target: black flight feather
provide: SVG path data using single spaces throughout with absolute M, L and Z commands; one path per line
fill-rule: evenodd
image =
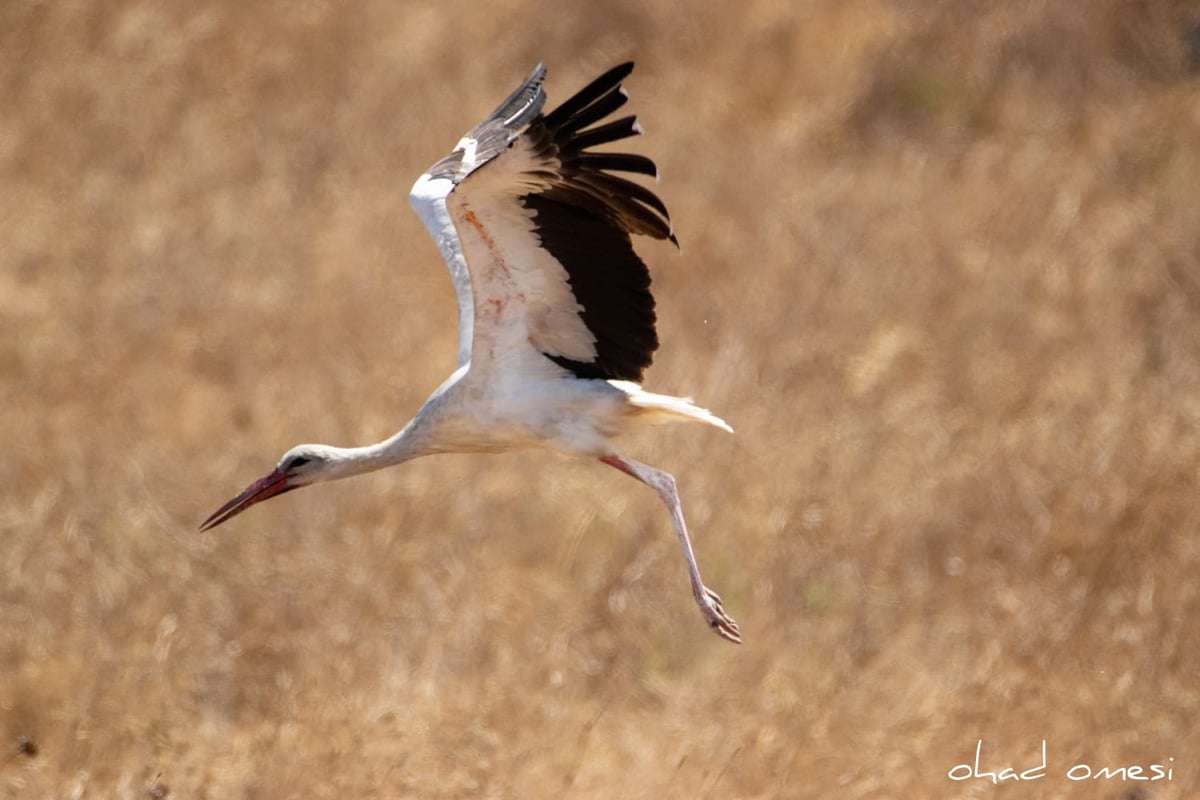
M 640 380 L 658 345 L 649 271 L 631 246 L 631 233 L 676 242 L 665 203 L 649 188 L 615 175 L 612 171 L 657 176 L 653 160 L 637 154 L 587 152 L 589 148 L 642 133 L 634 115 L 605 123 L 601 121 L 625 104 L 628 98 L 619 83 L 634 69 L 631 62 L 609 70 L 548 114 L 535 118 L 522 136 L 544 165 L 533 173 L 548 185 L 521 198 L 521 203 L 534 213 L 533 226 L 541 244 L 566 270 L 573 294 L 582 308 L 581 319 L 595 338 L 596 357 L 590 362 L 575 361 L 557 353 L 545 353 L 552 361 L 582 378 Z

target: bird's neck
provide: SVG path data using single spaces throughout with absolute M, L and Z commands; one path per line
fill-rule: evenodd
M 409 423 L 395 435 L 376 444 L 347 448 L 329 448 L 337 465 L 325 478 L 332 480 L 374 471 L 405 462 L 426 455 L 457 450 L 457 448 L 448 444 L 456 439 L 447 427 L 447 421 L 453 419 L 454 389 L 467 370 L 464 366 L 450 376 L 444 384 L 435 391 Z
M 426 438 L 422 433 L 422 426 L 415 420 L 393 436 L 376 444 L 356 447 L 328 447 L 333 465 L 325 477 L 326 480 L 335 480 L 371 472 L 402 463 L 432 452 L 426 445 Z

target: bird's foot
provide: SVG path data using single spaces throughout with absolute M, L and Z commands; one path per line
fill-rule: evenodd
M 706 587 L 702 587 L 702 595 L 696 598 L 701 612 L 714 632 L 726 640 L 740 644 L 742 640 L 737 623 L 725 613 L 720 596 L 715 592 Z

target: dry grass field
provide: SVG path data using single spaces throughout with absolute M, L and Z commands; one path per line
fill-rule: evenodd
M 1200 3 L 1163 0 L 604 2 L 162 3 L 5 0 L 0 15 L 0 798 L 1101 798 L 1143 800 L 1200 797 Z M 632 57 L 639 66 L 627 83 L 683 247 L 638 242 L 654 276 L 663 344 L 646 386 L 695 398 L 733 424 L 737 435 L 687 425 L 640 434 L 625 450 L 677 474 L 702 566 L 746 637 L 740 648 L 711 635 L 695 611 L 667 516 L 653 493 L 612 469 L 547 453 L 440 457 L 274 500 L 205 535 L 196 525 L 298 441 L 363 444 L 392 434 L 452 369 L 456 346 L 453 292 L 435 248 L 407 204 L 410 183 L 543 59 L 551 106 L 608 66 Z M 1046 741 L 1046 776 L 1027 781 L 950 780 L 983 739 L 981 771 L 1036 767 Z M 1169 781 L 1067 772 L 1163 764 Z

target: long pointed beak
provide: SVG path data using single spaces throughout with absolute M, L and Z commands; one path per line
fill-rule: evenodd
M 299 487 L 295 485 L 289 485 L 285 474 L 277 469 L 252 484 L 210 516 L 200 527 L 200 531 L 206 531 L 221 524 L 257 503 Z

